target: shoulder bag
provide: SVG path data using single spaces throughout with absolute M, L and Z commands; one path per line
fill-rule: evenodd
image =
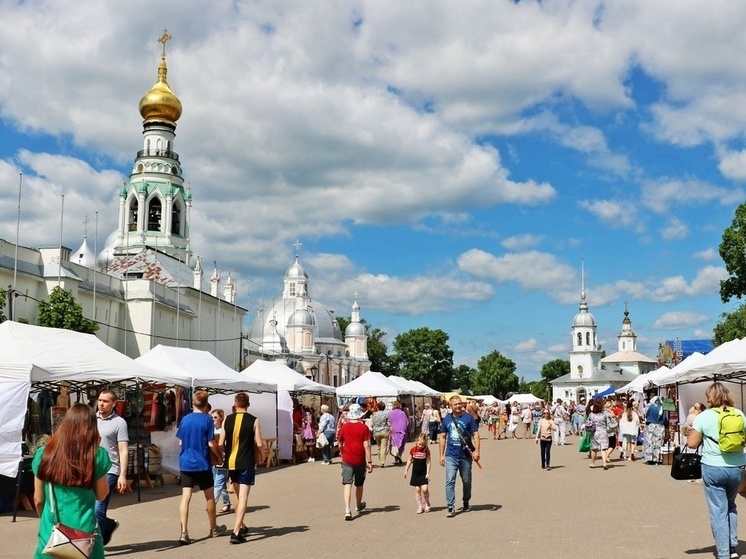
M 671 478 L 678 480 L 693 480 L 702 478 L 701 467 L 701 456 L 699 452 L 701 445 L 693 452 L 682 451 L 679 447 L 675 447 L 671 470 Z
M 69 527 L 59 522 L 55 504 L 53 484 L 48 481 L 49 489 L 49 501 L 50 511 L 54 525 L 51 533 L 46 545 L 43 550 L 44 555 L 61 559 L 89 559 L 93 552 L 96 538 L 98 535 L 98 528 L 92 533 Z

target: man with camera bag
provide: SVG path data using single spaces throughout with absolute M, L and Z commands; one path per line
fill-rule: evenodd
M 463 505 L 462 512 L 469 512 L 472 486 L 472 461 L 479 461 L 480 442 L 477 423 L 472 416 L 464 411 L 464 403 L 459 395 L 454 395 L 449 400 L 452 413 L 444 417 L 441 422 L 439 439 L 440 465 L 446 467 L 445 478 L 446 499 L 448 510 L 448 519 L 455 516 L 455 486 L 457 471 L 461 477 L 463 489 Z

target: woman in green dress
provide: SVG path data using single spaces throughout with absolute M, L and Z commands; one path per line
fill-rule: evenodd
M 49 490 L 53 488 L 57 518 L 60 523 L 91 533 L 97 531 L 97 536 L 92 559 L 104 559 L 103 543 L 96 526 L 95 505 L 96 500 L 104 500 L 109 490 L 106 473 L 112 465 L 105 449 L 99 446 L 100 440 L 95 413 L 87 404 L 75 404 L 68 411 L 55 432 L 44 447 L 37 451 L 32 464 L 32 469 L 35 475 L 34 502 L 40 521 L 35 558 L 43 559 L 42 552 L 50 536 L 54 523 L 49 507 Z

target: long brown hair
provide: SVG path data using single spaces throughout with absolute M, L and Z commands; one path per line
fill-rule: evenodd
M 99 435 L 96 416 L 94 412 L 88 405 L 79 403 L 72 406 L 67 412 L 56 431 L 51 437 L 44 448 L 37 475 L 39 479 L 61 485 L 92 488 L 95 482 L 94 469 L 95 456 L 101 440 Z
M 633 406 L 633 402 L 634 401 L 630 400 L 627 402 L 626 411 L 627 421 L 631 422 L 632 420 Z

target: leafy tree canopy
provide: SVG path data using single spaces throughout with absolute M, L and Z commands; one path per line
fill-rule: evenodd
M 95 322 L 83 317 L 82 307 L 75 299 L 71 292 L 64 290 L 58 286 L 52 290 L 47 301 L 38 301 L 38 307 L 37 326 L 51 327 L 71 330 L 86 333 L 93 333 L 99 329 L 99 325 Z
M 472 381 L 472 377 L 476 370 L 468 365 L 462 364 L 453 369 L 451 387 L 455 389 L 458 388 L 461 394 L 466 394 L 473 393 Z
M 477 363 L 477 371 L 472 377 L 472 388 L 475 393 L 482 394 L 491 394 L 497 398 L 504 399 L 509 393 L 513 393 L 517 391 L 519 387 L 519 380 L 515 373 L 516 367 L 515 363 L 511 360 L 504 356 L 498 350 L 493 350 L 491 353 L 480 358 Z
M 562 376 L 570 373 L 570 360 L 556 359 L 555 360 L 545 363 L 542 367 L 540 374 L 543 380 L 547 382 L 547 383 Z
M 718 346 L 729 341 L 746 337 L 746 303 L 731 313 L 722 313 L 721 319 L 715 327 L 713 333 L 713 345 Z
M 448 345 L 449 335 L 440 329 L 433 330 L 425 327 L 411 330 L 398 335 L 393 343 L 393 353 L 390 357 L 391 369 L 405 378 L 422 382 L 434 389 L 441 391 L 447 391 L 451 389 L 453 370 L 453 352 Z
M 729 277 L 720 281 L 720 295 L 723 303 L 727 303 L 731 298 L 735 297 L 739 299 L 746 294 L 746 203 L 743 203 L 736 208 L 734 217 L 731 226 L 725 229 L 722 236 L 722 241 L 719 247 L 719 253 L 725 264 Z

